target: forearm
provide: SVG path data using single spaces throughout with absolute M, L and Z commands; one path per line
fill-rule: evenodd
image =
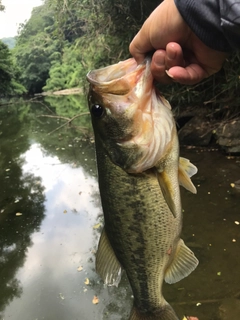
M 185 21 L 196 35 L 208 46 L 213 49 L 220 51 L 228 52 L 232 50 L 240 47 L 240 1 L 234 0 L 174 0 L 179 11 Z

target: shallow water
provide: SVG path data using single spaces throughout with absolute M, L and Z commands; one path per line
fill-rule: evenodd
M 128 318 L 132 302 L 131 292 L 125 275 L 118 288 L 105 288 L 95 271 L 94 261 L 97 244 L 103 222 L 102 213 L 98 191 L 93 140 L 85 137 L 92 135 L 89 116 L 85 115 L 78 118 L 76 122 L 61 127 L 67 120 L 40 116 L 57 114 L 63 117 L 71 117 L 77 113 L 86 111 L 85 103 L 81 102 L 81 111 L 77 110 L 78 97 L 74 97 L 74 101 L 70 101 L 66 98 L 50 101 L 46 99 L 45 104 L 33 103 L 23 103 L 0 108 L 0 176 L 1 180 L 0 207 L 0 319 L 23 320 L 62 320 L 123 320 Z M 199 193 L 195 196 L 182 189 L 182 197 L 184 216 L 182 237 L 195 253 L 200 262 L 198 268 L 187 278 L 173 285 L 164 285 L 164 294 L 182 319 L 184 315 L 196 316 L 201 320 L 221 320 L 219 309 L 226 298 L 239 298 L 240 242 L 240 194 L 230 184 L 240 179 L 240 160 L 236 158 L 229 158 L 218 151 L 182 148 L 181 154 L 190 159 L 200 170 L 193 180 Z M 235 305 L 231 304 L 230 311 L 225 306 L 224 313 L 233 311 Z M 94 304 L 94 297 L 98 298 L 98 303 Z

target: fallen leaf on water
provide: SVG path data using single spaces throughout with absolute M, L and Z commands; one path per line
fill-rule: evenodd
M 67 212 L 67 210 L 64 210 L 63 213 L 66 214 Z
M 22 213 L 18 212 L 17 211 L 16 216 L 22 216 Z
M 84 267 L 80 266 L 77 268 L 77 272 L 78 270 L 79 272 L 83 270 L 83 268 Z
M 90 283 L 89 279 L 87 277 L 84 283 L 87 285 L 91 284 Z
M 99 302 L 99 300 L 97 296 L 94 296 L 93 300 L 92 301 L 93 304 L 98 304 Z
M 59 293 L 60 298 L 63 300 L 65 299 L 65 298 L 62 293 Z
M 100 223 L 96 224 L 93 226 L 93 229 L 99 229 L 97 228 L 101 227 L 102 224 Z

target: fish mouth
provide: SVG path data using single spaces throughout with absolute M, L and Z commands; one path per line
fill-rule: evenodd
M 90 71 L 87 75 L 87 79 L 91 86 L 94 91 L 100 94 L 108 94 L 119 95 L 123 96 L 130 92 L 136 85 L 140 78 L 146 67 L 145 63 L 138 65 L 134 58 L 130 58 L 120 62 L 116 64 L 95 70 Z

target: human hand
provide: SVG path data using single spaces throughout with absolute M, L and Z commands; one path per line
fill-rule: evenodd
M 226 53 L 214 50 L 206 46 L 190 29 L 181 16 L 173 0 L 164 0 L 152 13 L 145 22 L 140 30 L 131 43 L 129 48 L 130 52 L 139 64 L 143 60 L 148 52 L 156 50 L 152 56 L 151 69 L 153 75 L 156 80 L 162 83 L 170 83 L 173 81 L 183 84 L 195 84 L 215 73 L 221 69 L 223 63 L 227 56 Z

